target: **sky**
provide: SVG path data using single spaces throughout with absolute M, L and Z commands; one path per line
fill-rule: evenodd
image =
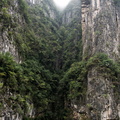
M 71 0 L 52 0 L 55 2 L 56 6 L 57 6 L 62 9 L 64 9 L 68 4 Z

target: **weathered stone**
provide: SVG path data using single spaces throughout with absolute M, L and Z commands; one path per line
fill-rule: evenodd
M 14 40 L 12 35 L 10 38 L 9 34 L 9 30 L 10 32 L 12 28 L 9 27 L 4 30 L 3 27 L 2 23 L 1 25 L 0 23 L 0 52 L 6 53 L 4 52 L 9 52 L 13 55 L 16 62 L 20 63 L 21 61 L 21 59 L 18 53 L 17 47 L 14 45 Z M 15 0 L 10 4 L 12 4 L 10 8 L 9 6 L 8 13 L 11 17 L 12 19 L 13 24 L 14 22 L 14 18 L 16 18 L 17 17 L 19 25 L 20 24 L 24 22 L 21 16 L 18 12 L 18 2 L 19 1 Z
M 111 58 L 118 61 L 120 53 L 119 49 L 120 35 L 120 11 L 119 13 L 120 9 L 116 6 L 115 6 L 112 0 L 106 0 L 102 1 L 98 0 L 93 0 L 89 3 L 91 4 L 85 4 L 84 0 L 82 6 L 82 17 L 83 35 L 83 56 L 86 57 L 88 56 L 89 57 L 95 54 L 96 53 L 102 52 L 105 53 Z
M 93 118 L 93 115 L 96 119 L 101 120 L 113 119 L 117 119 L 117 106 L 116 102 L 114 98 L 114 94 L 113 89 L 111 86 L 112 86 L 112 79 L 103 77 L 102 73 L 99 72 L 95 69 L 97 68 L 92 68 L 88 73 L 88 85 L 87 98 L 87 102 L 88 108 L 93 108 L 91 109 L 93 110 L 89 109 L 89 112 Z
M 81 0 L 72 0 L 68 5 L 63 12 L 62 19 L 62 23 L 67 25 L 73 21 L 75 18 L 75 21 L 79 21 L 77 22 L 81 21 Z
M 86 0 L 87 1 L 82 0 L 82 19 L 83 39 L 83 59 L 88 59 L 92 56 L 97 53 L 104 53 L 108 55 L 112 60 L 117 61 L 120 57 L 120 52 L 119 48 L 120 44 L 120 8 L 116 5 L 115 5 L 113 0 L 90 0 L 92 1 Z M 119 114 L 118 110 L 117 105 L 120 102 L 115 100 L 114 92 L 112 86 L 112 79 L 103 76 L 102 73 L 95 68 L 91 68 L 88 73 L 87 80 L 88 80 L 87 101 L 87 105 L 90 109 L 88 110 L 88 114 L 90 114 L 92 120 L 94 119 L 101 120 L 117 120 Z

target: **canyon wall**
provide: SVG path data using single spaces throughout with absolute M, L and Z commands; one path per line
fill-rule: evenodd
M 119 6 L 120 2 L 119 1 L 109 0 L 88 0 L 84 1 L 84 0 L 82 2 L 82 21 L 83 41 L 83 60 L 87 60 L 92 56 L 99 53 L 108 54 L 109 58 L 116 62 L 118 62 L 118 61 L 120 57 L 120 10 Z M 115 95 L 114 92 L 113 79 L 109 77 L 109 76 L 106 70 L 107 77 L 106 75 L 106 77 L 102 74 L 106 72 L 102 70 L 102 72 L 95 67 L 92 67 L 88 72 L 87 78 L 88 82 L 87 91 L 87 100 L 86 102 L 89 109 L 88 112 L 92 120 L 118 120 L 120 117 L 119 113 L 120 113 L 119 105 L 120 103 L 119 98 L 117 99 Z M 119 91 L 120 87 L 119 89 L 118 87 L 118 93 Z M 119 97 L 119 93 L 118 95 L 117 97 Z
M 13 37 L 12 32 L 14 31 L 18 32 L 17 31 L 21 25 L 22 28 L 22 26 L 25 22 L 25 21 L 22 16 L 19 12 L 19 8 L 18 1 L 17 0 L 11 1 L 7 7 L 3 6 L 6 4 L 8 4 L 3 2 L 2 4 L 4 5 L 1 7 L 1 11 L 0 13 L 1 17 L 0 26 L 0 52 L 6 53 L 4 52 L 10 52 L 14 57 L 15 61 L 20 62 L 21 62 L 20 56 L 19 56 L 17 47 L 16 47 L 14 43 L 15 43 L 15 41 Z M 19 24 L 20 25 L 19 27 L 15 25 Z
M 68 6 L 63 13 L 62 19 L 61 23 L 64 25 L 71 25 L 73 29 L 76 22 L 79 28 L 82 22 L 82 32 L 83 54 L 83 60 L 86 61 L 91 57 L 92 57 L 96 54 L 101 53 L 107 54 L 114 62 L 119 62 L 120 56 L 120 4 L 119 0 L 81 0 L 83 1 L 77 0 L 72 0 Z M 108 71 L 100 71 L 95 65 L 88 70 L 87 79 L 87 87 L 86 100 L 84 100 L 84 106 L 82 106 L 81 101 L 77 102 L 73 100 L 71 106 L 75 109 L 74 113 L 78 120 L 81 116 L 80 114 L 87 114 L 90 119 L 94 120 L 116 120 L 120 119 L 120 100 L 119 96 L 120 90 L 119 83 L 117 83 L 118 88 L 117 89 L 117 96 L 114 89 L 116 84 L 113 84 L 114 78 L 111 78 Z M 18 41 L 18 36 L 13 35 L 20 35 L 16 32 L 23 32 L 27 21 L 26 21 L 24 17 L 23 11 L 20 11 L 19 4 L 18 0 L 14 0 L 9 3 L 9 7 L 6 9 L 4 5 L 2 8 L 0 14 L 3 17 L 0 22 L 0 52 L 10 52 L 14 57 L 16 62 L 20 63 L 22 59 L 19 54 L 18 46 L 16 46 L 15 41 L 19 42 Z M 59 15 L 52 1 L 46 0 L 26 0 L 29 6 L 41 6 L 41 8 L 44 12 L 44 16 L 53 20 L 57 19 Z M 15 111 L 13 111 L 11 106 L 15 103 L 14 102 L 9 105 L 7 104 L 6 99 L 8 100 L 12 94 L 8 89 L 5 94 L 1 94 L 1 98 L 3 102 L 4 108 L 0 113 L 1 115 L 0 119 L 3 120 L 10 119 L 21 120 L 22 116 Z M 35 112 L 33 106 L 29 110 L 28 116 L 34 116 Z M 76 31 L 76 38 L 74 41 L 75 44 L 80 38 Z M 4 19 L 8 20 L 5 23 Z M 81 35 L 79 32 L 79 36 Z M 73 41 L 73 39 L 70 40 Z M 23 42 L 24 44 L 24 39 Z
M 66 24 L 66 25 L 70 24 L 73 20 L 76 22 L 80 22 L 81 20 L 81 1 L 79 0 L 72 0 L 68 5 L 63 12 L 62 19 L 62 24 Z
M 120 30 L 120 12 L 119 14 L 120 9 L 114 2 L 113 0 L 95 0 L 91 0 L 91 2 L 88 0 L 88 2 L 82 2 L 82 16 L 83 34 L 83 53 L 84 57 L 91 56 L 95 54 L 96 53 L 103 52 L 107 54 L 111 59 L 118 60 L 119 58 L 120 53 L 119 48 Z
M 0 52 L 6 53 L 4 52 L 10 52 L 13 56 L 16 62 L 21 63 L 22 59 L 20 56 L 18 48 L 15 43 L 16 40 L 16 42 L 18 41 L 15 35 L 12 34 L 15 33 L 15 34 L 20 32 L 20 28 L 21 29 L 23 33 L 24 26 L 26 25 L 25 15 L 24 10 L 22 12 L 22 9 L 24 9 L 24 5 L 22 7 L 22 4 L 24 4 L 28 3 L 29 6 L 32 6 L 37 5 L 41 7 L 44 11 L 45 18 L 46 17 L 53 19 L 53 20 L 57 18 L 58 17 L 58 13 L 57 12 L 54 4 L 53 1 L 45 0 L 27 0 L 22 2 L 18 0 L 14 0 L 9 2 L 7 8 L 4 5 L 7 4 L 3 2 L 3 5 L 2 7 L 1 5 L 1 10 L 0 14 L 2 17 L 1 16 L 0 27 Z M 6 23 L 4 19 L 8 19 L 6 21 Z
M 24 58 L 24 53 L 22 52 L 21 54 L 21 47 L 26 48 L 24 47 L 28 48 L 28 46 L 26 46 L 26 30 L 28 33 L 28 25 L 30 25 L 29 17 L 28 12 L 29 12 L 27 7 L 32 7 L 36 5 L 38 5 L 44 12 L 44 17 L 54 20 L 56 17 L 56 12 L 55 7 L 52 3 L 52 1 L 49 1 L 47 0 L 43 2 L 39 0 L 35 1 L 23 0 L 9 0 L 7 1 L 0 2 L 0 18 L 1 16 L 0 23 L 0 52 L 3 53 L 9 52 L 13 57 L 16 62 L 19 63 L 23 62 Z M 20 102 L 20 105 L 19 102 L 15 99 L 19 98 L 18 99 L 23 95 L 21 94 L 17 95 L 19 94 L 17 92 L 11 91 L 7 88 L 3 87 L 3 85 L 2 86 L 2 88 L 0 85 L 0 120 L 22 120 L 24 115 L 31 117 L 34 117 L 35 113 L 35 109 L 33 103 L 34 102 L 26 101 L 26 103 L 28 106 L 28 111 L 24 112 L 25 109 Z M 0 74 L 0 84 L 2 84 L 3 84 L 3 77 Z M 2 71 L 2 70 L 0 71 L 1 73 Z

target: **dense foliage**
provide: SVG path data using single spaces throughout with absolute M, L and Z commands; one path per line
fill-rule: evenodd
M 92 57 L 86 61 L 82 61 L 82 55 L 81 26 L 80 21 L 75 21 L 75 19 L 68 25 L 62 25 L 60 19 L 58 12 L 52 4 L 50 0 L 46 0 L 47 2 L 58 16 L 55 20 L 51 19 L 48 7 L 44 2 L 42 6 L 38 5 L 28 6 L 24 0 L 18 0 L 19 5 L 18 9 L 14 6 L 12 1 L 8 0 L 3 0 L 0 3 L 0 24 L 2 24 L 2 33 L 6 31 L 8 32 L 8 36 L 10 40 L 14 40 L 14 45 L 17 46 L 18 52 L 21 57 L 22 63 L 17 63 L 13 60 L 12 56 L 8 53 L 0 53 L 0 98 L 1 96 L 0 105 L 0 113 L 5 109 L 4 104 L 7 103 L 9 108 L 11 108 L 16 112 L 24 116 L 23 120 L 32 120 L 28 113 L 34 108 L 35 114 L 35 120 L 72 120 L 72 109 L 71 104 L 74 100 L 81 102 L 84 106 L 85 100 L 87 83 L 87 73 L 92 67 L 96 67 L 98 71 L 101 71 L 105 77 L 112 78 L 115 89 L 116 90 L 118 86 L 116 83 L 118 82 L 118 76 L 120 67 L 118 66 L 104 54 L 99 54 Z M 12 9 L 17 12 L 13 16 L 9 12 L 11 4 L 13 7 Z M 20 17 L 18 22 L 16 16 Z M 118 94 L 116 91 L 116 97 Z M 20 20 L 24 20 L 21 22 Z
M 1 18 L 0 22 L 2 25 L 2 33 L 8 31 L 8 36 L 11 41 L 14 39 L 14 43 L 18 50 L 20 57 L 21 55 L 22 64 L 17 64 L 9 53 L 4 54 L 0 54 L 0 77 L 1 83 L 0 83 L 2 99 L 6 101 L 2 102 L 1 100 L 1 110 L 5 110 L 3 105 L 9 102 L 9 108 L 13 108 L 14 111 L 26 117 L 22 119 L 31 119 L 28 116 L 29 110 L 35 108 L 35 114 L 36 118 L 34 119 L 53 120 L 53 119 L 57 120 L 70 119 L 67 117 L 71 110 L 65 108 L 65 102 L 60 82 L 63 77 L 65 73 L 69 68 L 73 62 L 76 62 L 81 59 L 80 47 L 82 43 L 81 42 L 81 29 L 80 22 L 77 23 L 73 21 L 71 25 L 67 26 L 61 25 L 59 14 L 55 7 L 50 0 L 44 1 L 42 6 L 39 5 L 29 6 L 27 4 L 24 0 L 18 0 L 18 7 L 14 6 L 13 1 L 7 0 L 3 0 L 3 2 L 0 2 L 0 11 Z M 57 16 L 54 21 L 50 16 L 49 10 L 46 3 L 48 3 Z M 14 15 L 9 12 L 11 10 L 15 11 Z M 17 19 L 19 15 L 19 20 Z

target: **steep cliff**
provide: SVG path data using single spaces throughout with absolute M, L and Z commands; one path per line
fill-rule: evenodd
M 65 107 L 65 102 L 62 89 L 62 85 L 60 83 L 65 71 L 67 71 L 72 63 L 78 61 L 81 56 L 80 50 L 79 46 L 81 46 L 81 30 L 79 30 L 80 26 L 80 19 L 77 23 L 73 21 L 66 27 L 60 23 L 62 23 L 59 14 L 51 0 L 43 0 L 45 1 L 37 0 L 32 1 L 30 0 L 22 0 L 14 1 L 6 0 L 4 4 L 0 1 L 1 9 L 1 15 L 2 19 L 1 24 L 1 31 L 5 26 L 5 34 L 4 39 L 1 34 L 1 44 L 0 48 L 2 53 L 0 53 L 0 90 L 1 88 L 0 94 L 1 98 L 0 105 L 0 119 L 14 119 L 18 120 L 25 119 L 46 119 L 44 120 L 63 119 L 65 117 L 69 119 L 68 112 Z M 11 15 L 11 11 L 13 12 Z M 5 52 L 11 53 L 9 54 Z
M 83 26 L 85 26 L 83 30 L 83 35 L 84 49 L 83 47 L 84 53 L 84 57 L 86 54 L 86 50 L 89 49 L 89 51 L 87 51 L 88 56 L 92 55 L 99 52 L 103 52 L 107 54 L 113 59 L 119 59 L 119 36 L 120 38 L 119 27 L 119 7 L 116 7 L 118 6 L 114 4 L 114 1 L 90 1 L 92 2 L 87 5 L 85 3 L 86 7 L 84 8 L 84 7 L 82 8 L 83 12 L 83 16 L 85 16 L 82 21 L 83 22 Z M 86 13 L 84 13 L 84 11 L 85 9 L 86 11 Z M 88 11 L 86 9 L 90 10 Z M 105 44 L 102 44 L 103 43 Z
M 95 0 L 89 1 L 82 1 L 82 19 L 83 39 L 83 59 L 89 60 L 88 59 L 92 56 L 93 56 L 97 53 L 103 53 L 108 55 L 110 59 L 111 59 L 117 63 L 119 60 L 120 53 L 119 49 L 120 41 L 120 14 L 119 1 L 109 0 Z M 91 67 L 88 72 L 87 78 L 88 82 L 87 91 L 87 103 L 91 109 L 89 111 L 89 115 L 91 116 L 92 120 L 94 119 L 103 120 L 118 119 L 119 111 L 119 107 L 117 107 L 120 103 L 119 99 L 119 95 L 115 96 L 114 86 L 115 87 L 119 86 L 119 76 L 117 79 L 118 81 L 115 85 L 114 82 L 116 81 L 115 78 L 109 77 L 109 72 L 107 71 L 102 70 L 98 69 L 96 64 L 96 66 Z M 119 87 L 118 87 L 117 92 L 119 93 Z M 103 75 L 106 74 L 106 76 Z
M 36 56 L 36 52 L 33 44 L 33 40 L 35 44 L 37 44 L 37 42 L 39 47 L 35 46 L 36 48 L 41 49 L 43 49 L 37 54 L 42 54 L 42 50 L 45 51 L 44 47 L 47 42 L 48 38 L 47 39 L 48 35 L 52 39 L 53 39 L 52 34 L 53 36 L 52 31 L 54 29 L 53 22 L 57 27 L 58 25 L 54 22 L 51 20 L 56 18 L 56 13 L 57 13 L 51 2 L 52 1 L 44 1 L 44 3 L 43 4 L 39 3 L 26 3 L 30 1 L 26 1 L 22 0 L 4 0 L 0 2 L 0 55 L 0 119 L 4 120 L 9 119 L 21 120 L 24 116 L 27 117 L 32 117 L 39 112 L 37 108 L 35 103 L 37 102 L 34 100 L 38 98 L 37 94 L 38 94 L 37 90 L 32 90 L 37 92 L 33 94 L 31 94 L 29 90 L 31 89 L 31 90 L 35 88 L 33 84 L 31 84 L 31 83 L 34 78 L 30 80 L 27 74 L 31 73 L 34 74 L 39 73 L 40 68 L 43 71 L 44 67 L 42 69 L 42 65 L 37 65 L 39 69 L 40 67 L 39 72 L 35 72 L 32 73 L 33 68 L 31 69 L 32 65 L 29 69 L 29 63 L 30 65 L 29 59 L 31 59 L 30 55 L 33 54 Z M 38 37 L 39 39 L 41 38 L 47 41 L 44 45 L 39 44 L 43 40 L 39 40 L 38 44 Z M 40 83 L 39 84 L 43 85 L 47 84 L 40 79 L 41 74 L 38 78 Z M 44 110 L 40 109 L 41 106 L 39 107 L 40 111 L 44 111 L 46 109 L 45 105 L 47 101 L 43 103 L 42 104 Z M 48 34 L 46 36 L 42 36 L 43 32 Z M 41 28 L 37 31 L 33 31 L 39 27 Z M 40 101 L 46 101 L 42 99 L 38 100 L 40 105 Z M 37 25 L 35 25 L 35 21 L 39 21 Z M 30 88 L 28 91 L 28 86 L 33 88 Z M 36 11 L 34 10 L 35 6 L 36 7 Z M 35 13 L 36 15 L 37 16 L 32 15 Z M 47 90 L 41 90 L 45 92 Z M 42 46 L 44 48 L 39 48 Z M 25 81 L 28 79 L 27 83 Z M 46 27 L 44 24 L 46 24 L 47 23 Z M 39 62 L 39 59 L 42 61 L 40 58 L 38 59 Z M 50 88 L 50 85 L 47 87 Z M 40 29 L 40 33 L 38 32 Z M 10 54 L 6 53 L 9 52 Z M 39 56 L 42 57 L 42 55 Z M 49 20 L 46 19 L 48 18 Z M 14 57 L 14 62 L 13 60 Z
M 80 22 L 81 20 L 81 1 L 79 0 L 72 0 L 68 5 L 63 12 L 62 19 L 62 23 L 64 24 L 68 24 L 72 22 L 74 19 L 74 22 Z
M 0 37 L 0 51 L 3 52 L 10 52 L 14 57 L 17 62 L 21 62 L 21 57 L 20 59 L 19 51 L 15 44 L 17 40 L 14 40 L 17 38 L 14 38 L 15 34 L 16 33 L 20 33 L 20 28 L 22 32 L 23 30 L 24 32 L 24 27 L 22 26 L 26 25 L 27 19 L 27 11 L 25 7 L 26 6 L 26 2 L 23 0 L 18 0 L 10 1 L 6 0 L 8 1 L 3 1 L 0 5 L 0 13 L 1 17 L 0 24 L 0 32 L 1 30 Z M 53 5 L 53 1 L 47 1 L 43 0 L 45 1 L 36 0 L 30 1 L 32 0 L 26 0 L 29 4 L 30 5 L 39 4 L 43 10 L 45 16 L 53 19 L 57 18 L 58 14 L 54 4 Z
M 5 120 L 37 119 L 40 120 L 81 120 L 118 120 L 120 117 L 120 64 L 119 62 L 120 50 L 120 0 L 72 0 L 63 12 L 61 17 L 52 0 L 2 0 L 0 4 L 0 57 L 0 119 Z M 82 31 L 80 30 L 82 25 Z
M 20 62 L 20 56 L 18 54 L 18 50 L 16 46 L 14 44 L 15 41 L 13 37 L 13 31 L 16 31 L 16 33 L 21 26 L 22 28 L 22 24 L 26 23 L 25 22 L 25 20 L 22 14 L 21 15 L 21 11 L 24 12 L 21 9 L 22 6 L 18 5 L 19 3 L 19 2 L 18 0 L 13 0 L 15 1 L 2 1 L 0 4 L 0 14 L 1 18 L 0 23 L 0 51 L 3 52 L 10 52 L 14 57 L 17 62 Z M 19 23 L 19 27 L 17 26 Z M 20 4 L 22 4 L 22 3 L 21 1 Z

